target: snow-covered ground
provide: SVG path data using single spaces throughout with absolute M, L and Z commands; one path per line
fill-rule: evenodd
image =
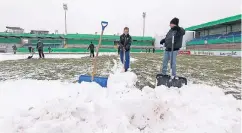
M 241 133 L 241 111 L 240 100 L 236 100 L 232 95 L 224 95 L 223 91 L 219 88 L 200 84 L 190 84 L 179 89 L 175 88 L 167 88 L 163 86 L 157 87 L 153 89 L 149 87 L 144 87 L 141 91 L 134 86 L 137 80 L 137 76 L 133 72 L 120 73 L 121 64 L 114 63 L 113 74 L 110 74 L 107 88 L 102 88 L 95 83 L 68 83 L 57 81 L 25 80 L 9 80 L 0 82 L 0 133 L 206 133 Z M 135 62 L 135 59 L 130 60 Z
M 0 61 L 9 60 L 13 60 L 24 59 L 28 59 L 26 58 L 30 55 L 28 54 L 15 54 L 17 55 L 11 54 L 0 54 Z M 89 55 L 87 54 L 45 54 L 45 57 L 48 58 L 79 58 L 84 57 Z M 33 58 L 38 58 L 38 56 L 36 53 Z
M 146 87 L 141 91 L 132 86 L 136 80 L 136 74 L 129 72 L 127 73 L 117 73 L 109 77 L 109 81 L 108 88 L 102 88 L 94 83 L 70 84 L 57 81 L 44 81 L 28 80 L 8 81 L 0 83 L 0 132 L 3 133 L 67 133 L 122 133 L 161 133 L 205 133 L 241 133 L 240 112 L 240 101 L 235 100 L 231 95 L 225 95 L 219 88 L 202 85 L 191 84 L 179 90 L 174 88 L 168 89 L 165 87 L 158 87 L 154 89 Z
M 53 53 L 55 54 L 45 54 L 45 58 L 54 58 L 58 59 L 59 57 L 59 59 L 72 58 L 79 58 L 89 56 L 89 54 L 59 54 Z M 15 55 L 11 53 L 0 53 L 0 61 L 9 60 L 27 59 L 27 57 L 31 54 L 15 54 Z M 99 53 L 99 55 L 114 55 L 118 53 L 108 53 L 102 52 L 104 53 Z M 38 53 L 35 53 L 33 57 L 34 58 L 39 58 L 39 57 Z

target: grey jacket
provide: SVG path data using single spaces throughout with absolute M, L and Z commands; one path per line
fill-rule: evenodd
M 38 42 L 37 45 L 36 49 L 37 48 L 39 50 L 43 50 L 44 44 L 42 42 Z
M 166 36 L 162 41 L 161 39 L 161 44 L 164 43 L 165 43 L 165 45 L 166 49 L 170 50 L 172 47 L 172 38 L 174 34 L 174 50 L 177 50 L 181 48 L 182 46 L 183 37 L 185 34 L 185 30 L 181 27 L 177 27 L 179 26 L 175 27 L 169 30 L 169 31 Z

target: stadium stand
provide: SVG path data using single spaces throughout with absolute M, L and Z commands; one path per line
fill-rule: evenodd
M 54 49 L 53 50 L 53 51 L 57 51 L 74 52 L 78 51 L 80 52 L 84 52 L 88 51 L 86 50 L 88 46 L 92 41 L 95 46 L 96 44 L 97 46 L 100 35 L 88 34 L 69 34 L 65 35 L 61 34 L 44 34 L 16 33 L 0 32 L 0 45 L 4 45 L 10 47 L 13 47 L 9 45 L 11 44 L 17 44 L 18 50 L 18 52 L 28 52 L 27 47 L 31 45 L 31 46 L 35 47 L 37 43 L 38 39 L 40 39 L 44 44 L 46 49 L 45 52 L 49 46 Z M 144 47 L 145 48 L 153 48 L 154 46 L 154 38 L 150 37 L 144 37 L 134 36 L 132 37 L 133 41 L 132 48 L 134 52 L 138 52 L 145 51 Z M 103 37 L 101 51 L 106 52 L 104 51 L 108 52 L 117 51 L 116 46 L 118 39 L 119 41 L 119 36 L 113 35 L 103 35 Z
M 190 27 L 185 29 L 187 31 L 194 31 L 195 33 L 195 38 L 191 40 L 186 43 L 186 49 L 206 50 L 210 50 L 229 49 L 241 49 L 241 14 L 233 16 L 214 21 L 209 22 L 195 26 Z
M 68 34 L 64 37 L 67 39 L 67 43 L 68 47 L 80 47 L 84 45 L 89 45 L 91 41 L 92 42 L 95 44 L 98 44 L 98 42 L 100 35 L 84 34 Z M 152 47 L 153 45 L 154 39 L 151 37 L 142 37 L 134 36 L 132 37 L 133 41 L 132 46 L 140 47 L 144 46 L 148 46 Z M 102 44 L 103 47 L 113 47 L 118 39 L 119 41 L 119 36 L 111 35 L 103 35 Z

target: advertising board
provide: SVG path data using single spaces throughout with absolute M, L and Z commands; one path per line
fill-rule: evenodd
M 240 50 L 228 51 L 230 50 L 222 51 L 202 51 L 198 50 L 200 51 L 196 50 L 198 51 L 194 50 L 191 50 L 191 55 L 200 55 L 215 56 L 230 56 L 237 57 L 241 57 L 241 51 Z

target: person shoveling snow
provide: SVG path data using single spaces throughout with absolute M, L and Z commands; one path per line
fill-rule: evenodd
M 180 88 L 183 84 L 187 85 L 187 79 L 183 77 L 178 77 L 176 74 L 176 58 L 179 50 L 182 46 L 182 43 L 183 37 L 185 34 L 185 30 L 181 27 L 178 26 L 179 22 L 179 19 L 177 18 L 173 18 L 170 22 L 170 29 L 165 38 L 160 41 L 160 44 L 165 44 L 166 49 L 165 49 L 162 66 L 162 73 L 156 75 L 157 82 L 157 86 L 161 85 L 165 85 L 169 87 L 171 87 L 171 86 Z M 167 71 L 169 59 L 170 61 L 170 68 L 171 72 L 170 75 L 167 75 Z
M 44 45 L 42 41 L 38 40 L 37 47 L 36 47 L 38 51 L 39 55 L 39 59 L 44 58 L 45 58 L 44 53 L 44 49 L 43 51 Z
M 132 38 L 129 34 L 129 28 L 127 27 L 124 28 L 124 32 L 120 37 L 120 41 L 119 45 L 120 51 L 120 59 L 124 66 L 124 72 L 127 72 L 128 68 L 129 70 L 130 60 L 130 48 L 132 40 Z

